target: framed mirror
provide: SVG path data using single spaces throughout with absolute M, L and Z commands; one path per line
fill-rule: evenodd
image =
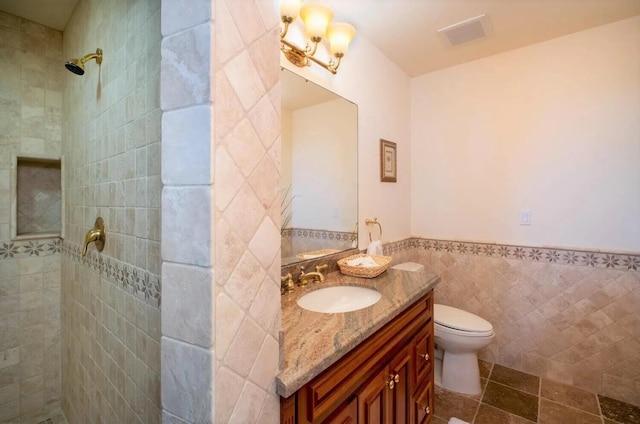
M 357 196 L 357 105 L 318 85 L 284 68 L 281 73 L 282 107 L 281 203 L 282 207 L 281 247 L 283 267 L 296 262 L 312 259 L 357 247 Z

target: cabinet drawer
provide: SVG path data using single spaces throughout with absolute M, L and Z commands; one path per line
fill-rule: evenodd
M 413 347 L 413 370 L 415 370 L 414 381 L 414 387 L 420 386 L 434 369 L 434 359 L 433 324 L 431 320 L 417 335 L 412 343 Z
M 424 383 L 412 399 L 412 424 L 425 424 L 430 422 L 433 414 L 433 403 L 434 399 L 433 386 L 431 379 L 430 379 Z

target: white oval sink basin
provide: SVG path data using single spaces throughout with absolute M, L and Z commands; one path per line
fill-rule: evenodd
M 340 313 L 358 310 L 365 308 L 374 304 L 380 300 L 381 294 L 376 290 L 364 287 L 352 286 L 334 286 L 316 290 L 306 294 L 297 300 L 297 304 L 301 307 L 310 311 L 326 313 Z

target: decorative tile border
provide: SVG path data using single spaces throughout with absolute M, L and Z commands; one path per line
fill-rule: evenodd
M 383 245 L 383 254 L 389 256 L 394 255 L 392 254 L 412 249 L 416 247 L 416 238 L 410 238 L 402 240 L 388 243 Z
M 161 303 L 160 290 L 160 277 L 146 271 L 110 257 L 100 255 L 93 251 L 89 251 L 86 257 L 81 257 L 81 246 L 59 238 L 32 240 L 0 241 L 0 261 L 33 257 L 44 257 L 62 253 L 69 255 L 75 262 L 90 267 L 95 270 L 100 270 L 107 280 L 152 306 L 159 308 Z
M 49 239 L 28 240 L 8 241 L 4 241 L 0 242 L 0 260 L 28 258 L 34 256 L 43 257 L 61 253 L 62 243 L 60 238 L 53 238 Z
M 159 276 L 152 274 L 147 271 L 118 260 L 111 257 L 105 256 L 94 251 L 89 251 L 85 257 L 81 256 L 81 246 L 65 240 L 62 244 L 62 248 L 63 254 L 70 256 L 74 262 L 100 271 L 103 277 L 118 287 L 141 300 L 154 307 L 160 308 L 161 302 L 161 282 Z
M 537 247 L 457 241 L 418 238 L 414 237 L 400 241 L 386 244 L 383 248 L 386 255 L 414 248 L 418 249 L 475 255 L 489 257 L 501 257 L 505 258 L 548 263 L 616 269 L 640 271 L 640 253 L 627 253 L 605 252 L 574 249 Z
M 353 241 L 357 239 L 357 234 L 353 232 L 346 232 L 322 230 L 295 228 L 289 228 L 281 230 L 281 236 L 286 237 L 286 236 L 307 238 L 328 240 L 345 241 Z

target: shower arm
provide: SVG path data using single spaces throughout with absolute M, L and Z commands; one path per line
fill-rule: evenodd
M 101 64 L 102 62 L 102 57 L 103 53 L 102 49 L 98 48 L 95 53 L 90 53 L 81 58 L 80 61 L 83 64 L 95 58 L 97 64 Z

